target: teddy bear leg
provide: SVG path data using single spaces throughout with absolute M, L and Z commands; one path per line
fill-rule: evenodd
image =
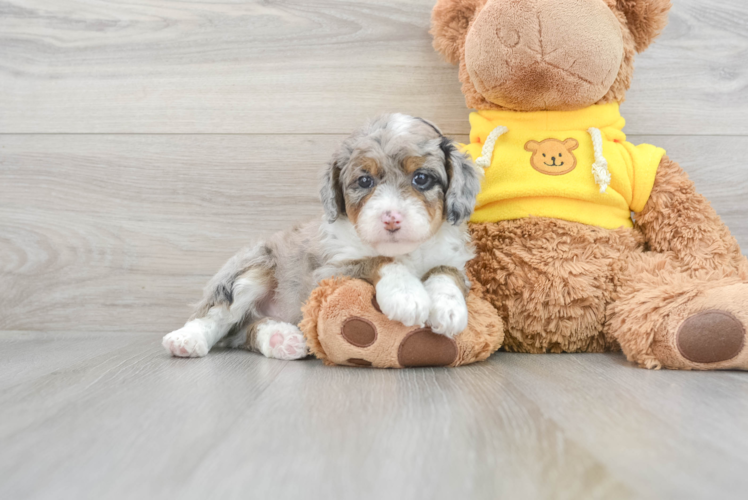
M 701 370 L 733 369 L 748 370 L 748 351 L 746 339 L 748 328 L 748 284 L 733 271 L 692 273 L 684 267 L 680 268 L 666 253 L 647 256 L 632 264 L 633 272 L 621 292 L 617 301 L 609 306 L 609 332 L 617 339 L 628 359 L 650 369 L 666 368 L 670 369 Z
M 364 281 L 356 280 L 335 281 L 329 280 L 321 282 L 304 307 L 304 319 L 301 324 L 312 353 L 329 365 L 368 366 L 383 368 L 398 368 L 428 366 L 457 366 L 484 360 L 501 346 L 503 339 L 503 325 L 498 314 L 488 302 L 482 300 L 473 293 L 467 299 L 468 313 L 468 328 L 453 338 L 435 333 L 428 327 L 407 327 L 400 323 L 389 319 L 382 313 L 376 300 L 374 287 Z

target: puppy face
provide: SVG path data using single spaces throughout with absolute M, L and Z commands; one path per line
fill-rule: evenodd
M 346 139 L 325 173 L 321 195 L 330 222 L 345 216 L 354 226 L 361 240 L 373 247 L 378 254 L 388 256 L 402 255 L 411 252 L 435 234 L 444 221 L 458 225 L 471 215 L 480 186 L 477 172 L 471 161 L 457 150 L 453 142 L 445 138 L 435 126 L 423 120 L 400 114 L 379 117 Z

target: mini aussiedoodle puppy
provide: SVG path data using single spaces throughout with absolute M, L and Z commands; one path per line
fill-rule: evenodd
M 473 210 L 480 185 L 479 174 L 472 162 L 434 125 L 421 119 L 399 114 L 378 117 L 346 139 L 331 160 L 323 176 L 321 195 L 325 216 L 276 235 L 242 251 L 229 260 L 207 286 L 203 300 L 185 326 L 163 337 L 163 346 L 176 357 L 203 357 L 219 340 L 224 345 L 248 348 L 273 358 L 296 359 L 308 355 L 304 337 L 296 325 L 301 319 L 301 306 L 320 280 L 338 275 L 364 279 L 375 285 L 377 302 L 385 315 L 408 326 L 428 324 L 435 332 L 453 337 L 467 326 L 466 296 L 469 286 L 463 267 L 474 256 L 466 224 Z

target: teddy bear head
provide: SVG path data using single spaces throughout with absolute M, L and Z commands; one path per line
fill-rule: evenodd
M 597 103 L 622 102 L 632 80 L 634 55 L 646 49 L 667 23 L 670 0 L 439 0 L 433 11 L 431 32 L 434 37 L 434 46 L 449 62 L 459 63 L 461 80 L 468 107 L 476 109 L 505 109 L 524 111 L 580 109 Z

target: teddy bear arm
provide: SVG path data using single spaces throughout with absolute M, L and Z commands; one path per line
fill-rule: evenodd
M 733 270 L 741 268 L 744 260 L 737 242 L 705 197 L 697 192 L 695 186 L 678 163 L 665 156 L 659 166 L 651 195 L 643 210 L 635 215 L 637 225 L 643 232 L 650 250 L 658 252 L 672 252 L 681 261 L 690 266 L 697 266 L 715 270 L 727 268 Z

